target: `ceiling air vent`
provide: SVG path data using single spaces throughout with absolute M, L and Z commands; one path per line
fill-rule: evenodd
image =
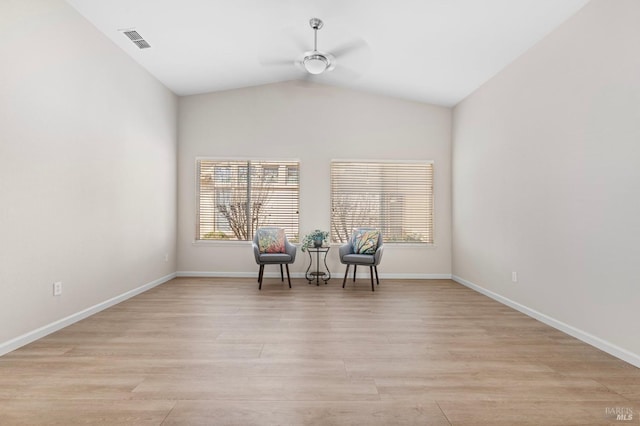
M 151 47 L 146 40 L 144 40 L 140 34 L 135 30 L 124 30 L 122 31 L 138 48 L 143 49 Z

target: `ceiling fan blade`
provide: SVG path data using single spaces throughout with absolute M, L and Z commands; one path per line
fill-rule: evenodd
M 357 39 L 352 41 L 351 41 L 331 50 L 330 49 L 330 53 L 336 57 L 343 57 L 356 52 L 356 51 L 368 49 L 368 44 L 362 39 Z
M 279 60 L 260 60 L 261 65 L 266 66 L 294 66 L 296 62 L 297 61 L 295 61 L 291 59 L 281 59 L 283 60 L 277 59 Z
M 361 77 L 362 73 L 356 71 L 339 63 L 337 63 L 335 69 L 330 73 L 337 77 L 344 78 L 351 80 L 355 80 Z

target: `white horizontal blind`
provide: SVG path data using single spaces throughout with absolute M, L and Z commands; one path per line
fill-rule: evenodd
M 433 243 L 433 163 L 356 162 L 352 161 L 331 161 L 331 233 L 333 242 L 347 242 L 354 227 L 373 227 L 381 230 L 385 242 Z
M 299 162 L 293 161 L 227 161 L 199 159 L 197 163 L 198 182 L 197 195 L 197 222 L 196 239 L 201 240 L 251 240 L 259 227 L 270 226 L 283 227 L 290 241 L 298 241 L 299 226 L 298 222 L 299 200 Z

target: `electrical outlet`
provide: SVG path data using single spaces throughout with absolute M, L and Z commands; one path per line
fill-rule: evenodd
M 56 296 L 61 296 L 62 294 L 62 282 L 54 282 L 53 285 L 53 295 Z
M 164 259 L 165 262 L 168 262 L 169 258 L 169 254 L 167 254 L 169 253 L 165 254 Z
M 517 272 L 513 271 L 512 274 L 512 282 L 517 284 L 518 280 Z

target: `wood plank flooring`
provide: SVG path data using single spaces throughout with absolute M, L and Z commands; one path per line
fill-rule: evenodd
M 0 425 L 72 425 L 76 424 L 141 425 L 570 425 L 640 424 L 640 369 L 630 365 L 449 280 L 383 280 L 374 293 L 366 279 L 341 289 L 341 280 L 331 280 L 327 286 L 308 285 L 305 280 L 293 280 L 292 290 L 278 279 L 266 278 L 261 292 L 253 279 L 178 278 L 0 358 Z M 633 420 L 625 422 L 606 414 L 609 408 L 633 409 Z

